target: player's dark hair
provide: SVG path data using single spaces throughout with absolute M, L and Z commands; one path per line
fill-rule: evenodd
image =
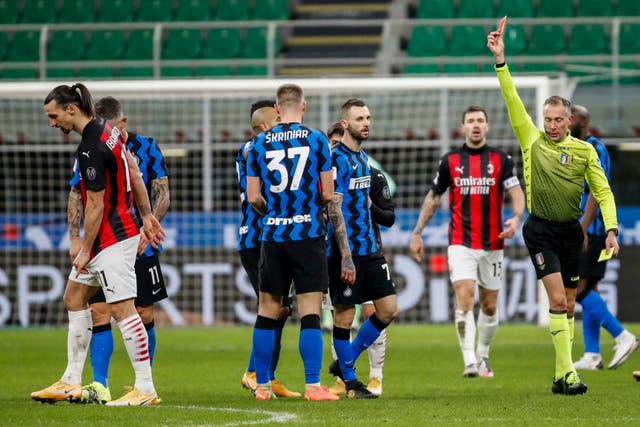
M 303 99 L 303 91 L 301 87 L 295 84 L 288 83 L 290 84 L 284 84 L 279 87 L 276 92 L 277 104 L 280 106 L 286 107 L 295 106 L 301 103 Z
M 255 102 L 251 104 L 250 111 L 250 120 L 253 116 L 254 112 L 258 110 L 259 109 L 267 107 L 271 107 L 273 108 L 276 102 L 272 98 L 271 100 L 267 99 L 263 99 Z
M 565 107 L 565 110 L 568 116 L 572 115 L 571 114 L 571 102 L 568 100 L 562 97 L 557 95 L 553 95 L 545 100 L 543 106 L 551 105 L 556 106 L 561 105 Z
M 329 127 L 326 134 L 329 137 L 334 134 L 339 134 L 337 135 L 343 136 L 344 134 L 344 129 L 341 124 L 340 122 L 336 122 Z
M 467 114 L 473 112 L 481 112 L 484 114 L 486 122 L 489 123 L 488 116 L 486 109 L 480 106 L 476 106 L 472 105 L 473 106 L 469 106 L 463 111 L 462 116 L 462 122 L 464 125 L 465 119 Z
M 366 107 L 366 106 L 365 102 L 359 99 L 353 98 L 351 98 L 346 101 L 341 107 L 341 116 L 342 118 L 346 118 L 348 111 L 353 107 Z
M 80 110 L 90 117 L 94 116 L 93 102 L 89 90 L 81 83 L 77 83 L 71 86 L 65 85 L 60 85 L 54 88 L 47 96 L 44 101 L 44 106 L 54 100 L 59 105 L 64 108 L 71 104 L 75 104 Z
M 97 116 L 103 117 L 108 120 L 113 121 L 119 119 L 123 115 L 123 111 L 120 102 L 116 99 L 112 97 L 108 96 L 101 99 L 95 104 L 95 111 Z

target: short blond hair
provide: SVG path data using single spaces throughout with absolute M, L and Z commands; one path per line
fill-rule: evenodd
M 288 83 L 280 86 L 277 90 L 276 96 L 277 100 L 277 104 L 281 107 L 290 107 L 297 106 L 301 104 L 303 100 L 303 91 L 301 87 L 295 84 Z

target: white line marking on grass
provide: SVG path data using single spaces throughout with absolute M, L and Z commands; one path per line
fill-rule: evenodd
M 197 406 L 191 405 L 187 406 L 179 405 L 161 405 L 157 408 L 172 408 L 201 411 L 221 412 L 240 413 L 246 413 L 265 416 L 267 417 L 257 420 L 246 420 L 221 424 L 214 424 L 217 426 L 226 426 L 231 427 L 236 426 L 255 425 L 275 423 L 285 423 L 297 419 L 297 415 L 289 412 L 279 412 L 262 410 L 242 409 L 226 407 L 215 407 Z M 199 424 L 197 426 L 209 426 Z

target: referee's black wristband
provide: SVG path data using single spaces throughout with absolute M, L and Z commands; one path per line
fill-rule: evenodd
M 505 66 L 506 64 L 506 62 L 502 62 L 504 63 L 496 64 L 495 65 L 496 68 L 501 68 Z
M 607 233 L 612 232 L 614 232 L 615 235 L 618 236 L 618 228 L 612 228 L 607 230 Z

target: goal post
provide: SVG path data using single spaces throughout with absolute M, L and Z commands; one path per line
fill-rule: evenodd
M 518 173 L 522 175 L 519 148 L 512 131 L 496 77 L 474 77 L 197 80 L 85 81 L 95 101 L 106 95 L 119 99 L 129 120 L 129 130 L 155 137 L 167 159 L 172 204 L 163 224 L 169 233 L 161 259 L 170 297 L 159 305 L 160 322 L 170 324 L 250 323 L 255 315 L 255 298 L 234 250 L 239 213 L 234 153 L 250 135 L 249 105 L 259 99 L 274 99 L 276 87 L 284 83 L 297 83 L 303 88 L 308 105 L 304 118 L 305 125 L 323 130 L 339 119 L 340 105 L 349 98 L 362 98 L 372 112 L 371 136 L 363 147 L 393 178 L 398 187 L 394 199 L 398 219 L 393 228 L 383 231 L 383 239 L 399 294 L 400 322 L 448 322 L 452 316 L 453 296 L 447 284 L 446 253 L 448 213 L 446 203 L 425 229 L 426 263 L 416 264 L 408 255 L 409 239 L 421 204 L 433 178 L 441 154 L 462 142 L 459 132 L 462 111 L 471 104 L 486 107 L 491 125 L 488 143 L 502 147 L 513 155 Z M 74 151 L 80 136 L 72 134 L 66 136 L 49 127 L 43 109 L 43 99 L 59 82 L 18 82 L 0 84 L 0 282 L 0 325 L 66 325 L 66 315 L 61 299 L 70 264 L 66 220 L 66 201 Z M 505 286 L 500 298 L 501 317 L 506 321 L 537 321 L 537 292 L 535 276 L 520 235 L 509 243 L 505 265 Z M 513 77 L 530 116 L 541 126 L 543 101 L 552 93 L 566 93 L 552 80 L 543 76 Z

